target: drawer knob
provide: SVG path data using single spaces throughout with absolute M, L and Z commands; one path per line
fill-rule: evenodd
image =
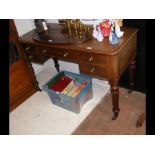
M 29 46 L 24 49 L 27 51 L 28 51 L 32 48 Z
M 66 51 L 65 54 L 62 56 L 67 57 L 68 55 L 68 53 Z
M 94 72 L 95 70 L 94 66 L 93 68 L 91 68 L 90 72 Z
M 46 49 L 42 51 L 42 53 L 46 53 L 48 51 Z
M 89 62 L 90 62 L 95 58 L 91 57 L 89 58 Z
M 29 55 L 29 59 L 32 59 L 33 58 L 32 54 L 30 57 Z

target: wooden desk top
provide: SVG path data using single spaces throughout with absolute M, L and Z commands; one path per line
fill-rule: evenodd
M 121 44 L 115 45 L 111 45 L 109 42 L 108 38 L 104 39 L 103 42 L 99 42 L 95 39 L 92 39 L 85 42 L 81 44 L 67 44 L 63 45 L 57 44 L 54 45 L 49 43 L 50 44 L 44 44 L 47 47 L 51 47 L 67 49 L 71 49 L 79 51 L 85 51 L 89 52 L 93 51 L 93 53 L 98 53 L 102 54 L 109 55 L 117 54 L 120 50 L 120 49 L 126 45 L 126 44 L 130 39 L 134 35 L 137 33 L 138 29 L 134 28 L 130 28 L 124 27 L 121 29 L 124 31 L 124 35 L 120 43 Z M 37 45 L 42 45 L 42 43 L 36 42 L 38 41 L 33 40 L 33 36 L 35 32 L 35 30 L 32 30 L 19 38 L 19 42 L 20 41 L 24 43 L 34 44 Z M 51 27 L 54 29 L 59 28 L 63 28 L 63 25 L 61 24 L 51 24 Z M 87 49 L 90 48 L 92 49 Z

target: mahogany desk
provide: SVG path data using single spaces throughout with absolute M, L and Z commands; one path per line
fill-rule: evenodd
M 50 44 L 42 43 L 38 42 L 33 39 L 33 34 L 35 33 L 35 29 L 31 31 L 19 38 L 20 47 L 24 57 L 32 70 L 31 62 L 43 63 L 49 58 L 53 58 L 56 67 L 59 72 L 59 65 L 57 59 L 77 63 L 79 66 L 80 73 L 81 72 L 98 78 L 107 79 L 111 87 L 112 103 L 113 107 L 112 110 L 114 114 L 112 118 L 114 120 L 117 118 L 120 110 L 119 105 L 119 80 L 121 75 L 128 65 L 130 65 L 129 70 L 130 75 L 129 80 L 130 78 L 130 86 L 133 87 L 134 85 L 135 64 L 135 60 L 137 44 L 137 29 L 133 28 L 127 28 L 123 27 L 124 35 L 119 45 L 110 45 L 108 39 L 104 39 L 103 42 L 99 42 L 95 39 L 91 39 L 81 44 Z M 53 24 L 53 27 L 59 27 L 61 24 Z M 35 78 L 36 85 L 39 91 L 38 83 Z

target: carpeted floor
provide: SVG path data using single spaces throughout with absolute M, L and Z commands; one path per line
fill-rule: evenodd
M 26 135 L 39 134 L 37 135 L 43 134 L 41 135 L 53 134 L 62 135 L 67 134 L 72 134 L 73 132 L 79 125 L 91 112 L 100 102 L 105 96 L 109 90 L 109 86 L 106 81 L 99 80 L 95 79 L 94 78 L 92 82 L 93 92 L 93 98 L 86 103 L 85 104 L 79 114 L 76 114 L 67 110 L 52 104 L 47 93 L 48 92 L 41 91 L 43 92 L 37 92 L 29 98 L 23 103 L 13 111 L 10 114 L 10 134 L 19 135 Z M 46 82 L 54 75 L 58 72 L 52 72 L 49 70 L 44 70 L 38 74 L 37 77 L 40 87 Z
M 139 128 L 136 127 L 136 122 L 138 117 L 141 113 L 145 111 L 145 94 L 138 92 L 133 91 L 133 92 L 129 94 L 126 89 L 122 88 L 120 88 L 120 113 L 118 118 L 114 122 L 111 118 L 112 114 L 111 95 L 108 93 L 102 102 L 96 106 L 96 107 L 91 113 L 80 125 L 73 133 L 75 135 L 144 135 L 145 133 L 145 128 L 146 122 L 144 122 L 143 126 Z

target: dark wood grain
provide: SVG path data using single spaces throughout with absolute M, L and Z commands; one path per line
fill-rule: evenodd
M 9 89 L 10 95 L 9 93 L 10 99 L 10 111 L 11 111 L 19 105 L 33 94 L 37 91 L 37 90 L 34 83 L 30 73 L 29 70 L 29 69 L 25 61 L 23 60 L 18 60 L 17 62 L 11 65 L 10 66 L 10 71 L 9 81 L 10 85 Z

